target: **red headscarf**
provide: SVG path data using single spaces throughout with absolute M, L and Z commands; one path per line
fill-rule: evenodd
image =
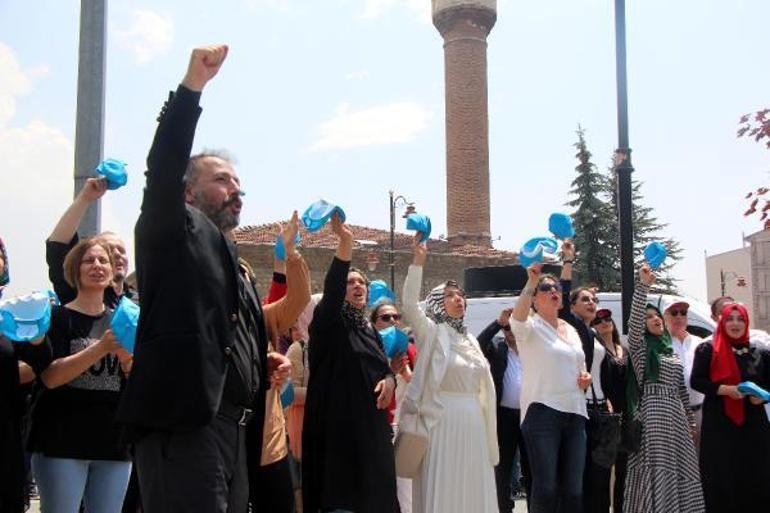
M 730 303 L 723 308 L 716 332 L 713 339 L 713 350 L 710 368 L 710 377 L 713 382 L 728 385 L 736 385 L 741 382 L 741 375 L 732 346 L 736 344 L 746 344 L 749 340 L 749 320 L 747 308 L 739 303 Z M 723 397 L 726 414 L 736 425 L 742 425 L 745 417 L 744 401 L 725 396 Z M 739 311 L 746 324 L 746 330 L 740 338 L 734 339 L 727 333 L 726 325 L 729 314 L 734 311 Z

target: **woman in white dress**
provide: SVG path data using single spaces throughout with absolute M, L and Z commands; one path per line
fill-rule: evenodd
M 428 429 L 428 445 L 421 468 L 413 482 L 413 513 L 498 513 L 494 473 L 498 458 L 495 391 L 489 367 L 476 339 L 467 330 L 463 323 L 466 304 L 464 294 L 456 282 L 450 280 L 433 289 L 426 300 L 425 313 L 418 307 L 423 268 L 427 253 L 426 245 L 415 238 L 414 262 L 409 268 L 402 297 L 405 322 L 413 329 L 419 355 L 414 375 L 407 390 L 404 407 L 417 408 Z

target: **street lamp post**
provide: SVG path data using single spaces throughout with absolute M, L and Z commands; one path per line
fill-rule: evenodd
M 631 160 L 631 149 L 629 145 L 628 124 L 628 111 L 626 57 L 626 41 L 625 0 L 615 0 L 616 63 L 617 111 L 618 133 L 618 148 L 615 154 L 615 168 L 617 188 L 616 194 L 618 209 L 618 228 L 620 235 L 621 283 L 622 307 L 622 329 L 624 334 L 628 333 L 628 322 L 634 287 L 634 269 L 632 183 L 631 175 L 634 170 Z
M 395 290 L 395 264 L 394 260 L 395 242 L 395 212 L 397 207 L 406 207 L 406 211 L 403 218 L 416 211 L 416 210 L 413 202 L 409 202 L 404 196 L 394 196 L 396 191 L 390 190 L 389 195 L 390 230 L 390 247 L 389 256 L 390 278 L 390 284 L 391 290 Z

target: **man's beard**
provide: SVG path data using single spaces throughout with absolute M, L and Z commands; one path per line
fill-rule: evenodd
M 220 205 L 216 205 L 206 200 L 202 192 L 197 192 L 194 196 L 195 201 L 193 205 L 203 212 L 221 231 L 228 232 L 238 226 L 239 222 L 239 214 L 234 213 L 230 210 L 230 206 L 240 199 L 238 195 L 233 195 L 227 200 Z

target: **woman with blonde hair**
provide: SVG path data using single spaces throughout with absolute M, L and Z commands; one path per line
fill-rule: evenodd
M 118 402 L 130 364 L 130 355 L 123 349 L 110 329 L 111 311 L 104 303 L 104 291 L 113 285 L 113 261 L 110 248 L 100 237 L 81 240 L 64 259 L 64 277 L 77 292 L 75 299 L 60 307 L 53 307 L 51 325 L 47 335 L 53 349 L 53 361 L 41 375 L 42 390 L 32 411 L 29 448 L 32 453 L 32 468 L 40 493 L 42 513 L 77 513 L 82 500 L 87 511 L 104 512 L 120 512 L 131 470 L 127 448 L 120 440 L 120 431 L 115 421 Z

